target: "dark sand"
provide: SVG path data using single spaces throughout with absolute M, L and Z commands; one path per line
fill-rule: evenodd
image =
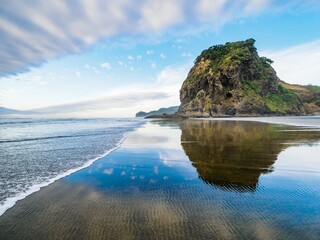
M 181 122 L 153 121 L 135 132 L 129 134 L 122 147 L 87 168 L 62 179 L 48 186 L 20 201 L 0 218 L 0 239 L 250 239 L 320 239 L 320 157 L 320 131 L 261 123 L 186 120 Z

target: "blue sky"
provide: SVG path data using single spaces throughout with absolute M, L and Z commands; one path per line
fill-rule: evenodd
M 320 84 L 320 35 L 320 2 L 315 0 L 298 0 L 286 1 L 264 0 L 194 0 L 135 0 L 103 1 L 98 0 L 64 1 L 60 0 L 52 1 L 31 0 L 29 1 L 4 1 L 0 7 L 0 35 L 2 42 L 0 49 L 0 106 L 17 109 L 40 109 L 49 116 L 102 117 L 130 117 L 140 110 L 147 111 L 168 106 L 179 105 L 179 89 L 195 59 L 201 51 L 213 45 L 250 38 L 255 38 L 259 53 L 274 60 L 273 66 L 282 80 L 297 84 Z

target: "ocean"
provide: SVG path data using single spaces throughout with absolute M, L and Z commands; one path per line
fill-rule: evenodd
M 125 137 L 128 132 L 132 131 L 142 125 L 145 120 L 137 119 L 24 119 L 2 118 L 0 121 L 0 163 L 1 167 L 0 176 L 0 216 L 19 200 L 47 185 L 61 178 L 90 165 L 96 160 L 106 155 L 118 147 Z
M 13 194 L 3 200 L 3 209 L 13 206 L 0 217 L 0 239 L 153 239 L 157 238 L 170 239 L 320 239 L 320 166 L 319 162 L 320 144 L 320 116 L 304 117 L 287 117 L 208 119 L 204 120 L 192 119 L 180 121 L 126 119 L 54 120 L 36 120 L 13 123 L 8 127 L 2 126 L 1 155 L 6 150 L 6 155 L 2 164 L 6 172 L 2 177 L 6 182 L 6 194 Z M 60 179 L 38 191 L 39 187 L 46 185 L 58 178 Z M 15 203 L 20 196 L 26 198 Z M 101 159 L 93 161 L 103 155 Z M 122 146 L 114 151 L 117 146 Z

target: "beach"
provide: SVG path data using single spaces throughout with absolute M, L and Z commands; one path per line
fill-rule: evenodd
M 237 239 L 320 239 L 320 233 L 320 166 L 318 158 L 320 151 L 320 129 L 315 127 L 301 127 L 252 121 L 197 120 L 191 119 L 180 121 L 151 120 L 136 130 L 129 133 L 120 147 L 85 168 L 60 179 L 19 201 L 0 217 L 0 239 Z

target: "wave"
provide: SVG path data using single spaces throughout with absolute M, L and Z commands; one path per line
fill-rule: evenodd
M 82 118 L 68 118 L 54 119 L 38 118 L 40 119 L 30 118 L 3 118 L 1 119 L 0 120 L 0 126 L 3 125 L 7 125 L 26 124 L 36 124 L 43 123 L 48 124 L 52 123 L 55 124 L 61 122 L 78 122 L 91 121 L 102 120 L 106 118 L 86 118 L 88 119 Z M 125 118 L 123 119 L 113 119 L 113 120 L 121 122 L 122 121 L 126 121 L 130 120 Z M 109 120 L 113 118 L 108 118 Z
M 106 133 L 96 133 L 92 134 L 83 134 L 69 135 L 65 135 L 55 136 L 47 137 L 29 138 L 20 139 L 10 140 L 0 140 L 0 144 L 3 143 L 11 143 L 18 142 L 33 141 L 44 140 L 51 139 L 68 138 L 79 137 L 94 136 L 103 135 Z
M 9 119 L 1 119 L 4 121 L 0 121 L 0 125 L 17 124 L 30 124 L 37 123 L 35 124 L 42 123 L 59 122 L 74 121 L 78 121 L 76 120 L 82 121 L 91 120 L 89 119 L 71 119 L 73 118 L 65 119 L 30 119 L 22 118 L 24 119 L 15 118 Z
M 1 205 L 0 203 L 0 216 L 4 214 L 7 210 L 13 207 L 17 202 L 38 191 L 42 188 L 47 186 L 62 178 L 63 178 L 78 171 L 88 167 L 94 163 L 96 161 L 105 157 L 117 149 L 121 147 L 122 144 L 126 138 L 129 133 L 138 129 L 141 125 L 134 127 L 123 134 L 123 137 L 117 142 L 115 146 L 107 150 L 102 154 L 97 157 L 90 159 L 85 163 L 81 166 L 73 169 L 71 169 L 54 177 L 39 184 L 36 184 L 30 187 L 25 191 L 20 193 L 15 196 L 7 198 Z

